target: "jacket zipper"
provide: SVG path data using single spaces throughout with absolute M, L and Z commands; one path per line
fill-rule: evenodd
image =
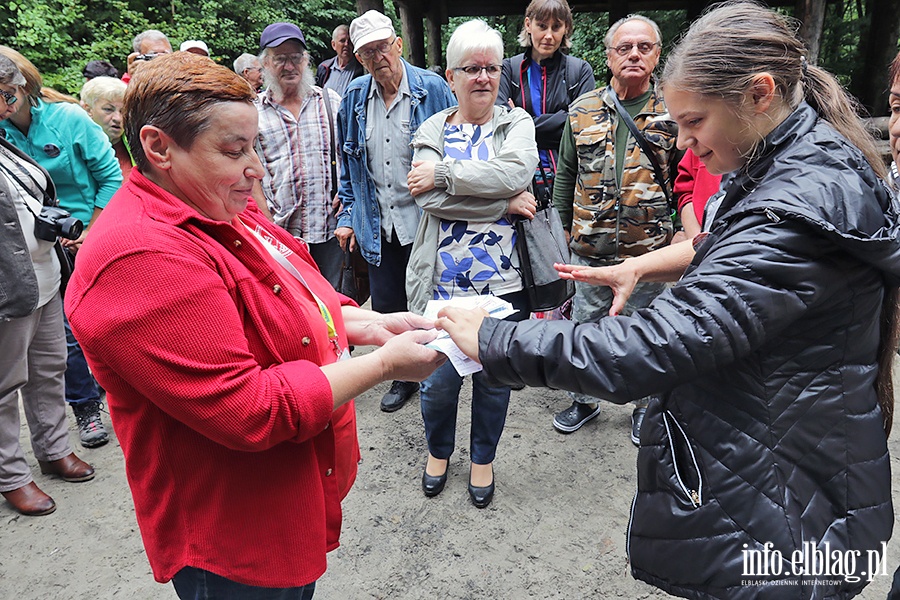
M 697 474 L 698 482 L 697 489 L 689 489 L 685 484 L 678 466 L 678 462 L 675 455 L 674 443 L 671 430 L 669 424 L 669 419 L 663 419 L 669 440 L 671 450 L 673 459 L 673 465 L 676 478 L 685 495 L 690 501 L 695 509 L 702 504 L 702 480 L 694 452 L 684 431 L 672 414 L 667 409 L 666 413 L 678 429 L 690 455 L 691 461 Z
M 637 495 L 637 490 L 635 490 L 632 501 L 631 506 L 626 534 L 626 558 L 628 563 L 632 562 L 631 561 L 631 554 L 630 550 L 631 534 L 636 503 Z

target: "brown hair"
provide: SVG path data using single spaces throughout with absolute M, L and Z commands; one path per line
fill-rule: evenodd
M 724 100 L 738 108 L 745 93 L 759 73 L 768 72 L 775 80 L 777 91 L 788 106 L 793 109 L 805 100 L 840 133 L 862 151 L 874 171 L 882 178 L 886 175 L 885 166 L 876 148 L 873 137 L 867 132 L 858 116 L 857 104 L 828 72 L 807 63 L 803 44 L 796 36 L 788 19 L 754 2 L 741 1 L 727 3 L 709 11 L 694 23 L 667 60 L 661 80 L 663 86 Z M 876 382 L 876 389 L 884 420 L 884 430 L 890 433 L 894 403 L 891 366 L 898 339 L 898 288 L 886 289 L 882 307 L 878 358 L 879 370 Z
M 256 95 L 245 80 L 226 67 L 214 63 L 207 57 L 185 52 L 176 52 L 158 57 L 142 66 L 129 83 L 123 102 L 123 119 L 125 123 L 125 133 L 138 168 L 144 172 L 150 166 L 140 142 L 140 131 L 143 126 L 152 125 L 164 131 L 183 149 L 189 150 L 196 136 L 202 133 L 208 126 L 212 109 L 219 102 L 252 102 Z
M 900 51 L 893 60 L 890 66 L 889 75 L 890 86 L 893 86 L 900 78 Z
M 0 54 L 12 60 L 23 76 L 26 82 L 23 88 L 31 103 L 35 106 L 37 97 L 48 103 L 65 102 L 77 104 L 77 99 L 52 88 L 44 87 L 42 77 L 35 65 L 19 52 L 7 46 L 0 45 Z
M 43 86 L 42 76 L 36 67 L 25 57 L 17 51 L 5 45 L 0 45 L 0 53 L 13 61 L 26 80 L 26 84 L 22 87 L 28 97 L 33 99 L 41 97 L 41 89 Z
M 661 79 L 661 85 L 707 96 L 722 98 L 737 107 L 758 74 L 768 72 L 775 80 L 777 91 L 792 110 L 804 100 L 847 139 L 861 150 L 873 169 L 881 177 L 886 177 L 886 170 L 872 136 L 865 128 L 858 115 L 858 103 L 846 93 L 835 78 L 823 69 L 807 63 L 803 43 L 794 33 L 794 27 L 787 18 L 754 2 L 740 1 L 723 4 L 709 11 L 692 24 L 687 34 L 669 55 Z
M 560 48 L 569 48 L 571 44 L 570 37 L 573 30 L 573 19 L 571 10 L 566 0 L 531 0 L 525 11 L 525 17 L 533 21 L 540 21 L 550 23 L 558 20 L 564 24 L 565 32 Z M 533 45 L 531 37 L 524 27 L 517 37 L 520 45 L 527 48 Z

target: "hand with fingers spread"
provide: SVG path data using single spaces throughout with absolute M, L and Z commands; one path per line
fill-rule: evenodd
M 578 281 L 594 285 L 603 285 L 611 288 L 614 296 L 609 312 L 609 316 L 616 316 L 623 310 L 636 285 L 640 280 L 640 274 L 634 269 L 630 263 L 632 259 L 628 259 L 621 263 L 616 265 L 600 267 L 592 267 L 557 263 L 554 266 L 562 279 Z

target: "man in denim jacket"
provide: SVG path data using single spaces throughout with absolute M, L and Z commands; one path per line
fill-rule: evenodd
M 343 249 L 352 250 L 358 246 L 369 267 L 370 290 L 373 310 L 387 313 L 407 310 L 405 290 L 406 269 L 421 214 L 407 187 L 407 174 L 411 167 L 412 152 L 409 143 L 419 125 L 434 114 L 457 103 L 446 82 L 437 74 L 411 65 L 401 58 L 402 39 L 398 37 L 389 18 L 375 10 L 371 10 L 351 22 L 350 35 L 357 58 L 370 74 L 354 79 L 346 90 L 338 116 L 338 130 L 342 145 L 339 196 L 342 205 L 335 233 Z M 382 411 L 392 412 L 400 408 L 418 389 L 418 383 L 395 381 L 381 403 Z

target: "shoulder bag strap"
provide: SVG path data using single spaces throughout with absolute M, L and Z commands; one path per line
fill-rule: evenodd
M 648 157 L 653 167 L 656 181 L 660 185 L 669 205 L 672 206 L 672 199 L 663 174 L 662 169 L 655 154 L 649 146 L 649 144 L 634 122 L 631 116 L 621 103 L 615 91 L 609 86 L 607 90 L 615 105 L 617 111 L 644 154 Z
M 330 103 L 329 94 L 327 88 L 322 88 L 323 97 L 328 123 L 330 146 L 330 160 L 331 182 L 331 191 L 332 195 L 337 194 L 338 190 L 337 187 L 336 156 L 334 130 L 334 120 Z

